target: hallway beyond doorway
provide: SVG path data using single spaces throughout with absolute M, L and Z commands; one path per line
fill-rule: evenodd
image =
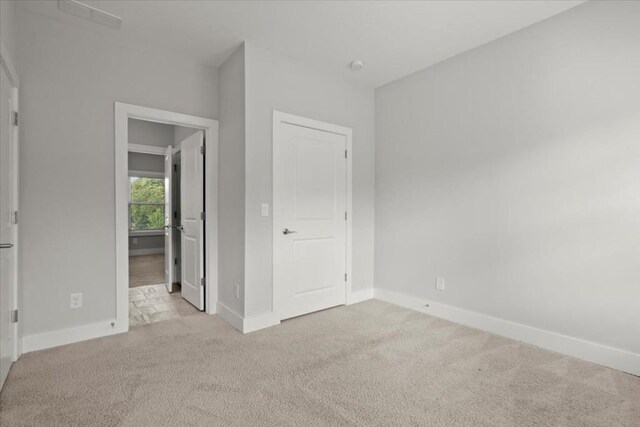
M 174 291 L 170 294 L 163 283 L 156 285 L 140 286 L 129 289 L 129 323 L 131 327 L 153 323 L 160 321 L 199 314 L 201 312 L 188 302 L 182 298 L 179 284 L 174 284 Z
M 141 286 L 163 284 L 165 280 L 164 275 L 164 254 L 157 254 L 153 255 L 129 256 L 129 288 L 133 288 Z

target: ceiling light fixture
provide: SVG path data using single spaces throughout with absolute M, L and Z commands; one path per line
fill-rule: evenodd
M 364 67 L 364 63 L 363 62 L 359 60 L 355 60 L 350 63 L 350 69 L 354 71 L 358 71 L 362 69 Z
M 61 11 L 78 16 L 108 27 L 116 29 L 120 29 L 122 21 L 122 18 L 80 2 L 75 0 L 58 0 L 58 7 Z

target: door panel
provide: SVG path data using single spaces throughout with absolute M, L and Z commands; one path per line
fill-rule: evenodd
M 204 310 L 204 288 L 200 280 L 204 277 L 204 223 L 200 216 L 204 211 L 204 157 L 201 150 L 204 145 L 204 136 L 202 131 L 198 131 L 181 142 L 181 175 L 180 179 L 181 223 L 182 230 L 181 237 L 181 288 L 182 296 L 200 310 Z
M 165 256 L 165 284 L 168 291 L 172 293 L 173 287 L 173 279 L 174 275 L 173 270 L 174 266 L 173 243 L 173 237 L 172 233 L 173 225 L 173 199 L 172 190 L 173 186 L 172 179 L 172 163 L 173 151 L 172 146 L 168 146 L 165 153 L 164 165 L 165 179 L 164 187 L 165 185 L 165 225 L 164 234 Z
M 16 332 L 16 324 L 12 322 L 12 312 L 14 308 L 15 300 L 14 289 L 16 277 L 15 262 L 16 252 L 15 225 L 12 214 L 15 209 L 14 196 L 14 190 L 17 178 L 13 160 L 15 156 L 12 138 L 14 128 L 12 120 L 12 89 L 11 84 L 4 68 L 0 65 L 0 241 L 2 245 L 0 249 L 0 389 L 2 386 L 10 369 L 15 356 Z
M 277 123 L 279 136 L 274 145 L 274 284 L 278 298 L 277 307 L 281 320 L 346 303 L 346 179 L 346 136 L 286 123 Z M 282 231 L 286 229 L 291 230 L 287 235 Z

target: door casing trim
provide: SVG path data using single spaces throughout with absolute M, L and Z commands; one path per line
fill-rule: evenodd
M 128 153 L 129 149 L 128 138 L 128 119 L 131 118 L 204 130 L 206 147 L 205 168 L 205 219 L 206 223 L 205 240 L 206 293 L 205 300 L 206 313 L 215 314 L 217 309 L 218 289 L 218 151 L 219 139 L 218 134 L 219 124 L 217 120 L 120 102 L 115 102 L 115 177 L 116 275 L 116 318 L 114 326 L 114 333 L 129 331 L 128 277 L 129 273 L 128 258 Z

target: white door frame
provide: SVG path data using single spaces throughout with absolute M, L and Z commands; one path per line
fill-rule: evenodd
M 7 72 L 12 88 L 12 109 L 15 113 L 19 113 L 18 103 L 19 81 L 17 73 L 4 42 L 0 40 L 0 66 Z M 17 125 L 12 127 L 12 149 L 13 157 L 12 161 L 15 177 L 14 177 L 12 209 L 15 213 L 17 219 L 19 210 L 19 126 Z M 15 278 L 13 286 L 13 310 L 19 310 L 20 301 L 18 293 L 20 288 L 19 283 L 19 252 L 20 254 L 19 224 L 16 220 L 13 232 L 14 252 L 14 270 Z M 14 338 L 13 361 L 15 362 L 20 356 L 22 352 L 22 347 L 20 319 L 20 315 L 18 315 L 18 322 L 14 323 Z
M 276 144 L 280 137 L 280 125 L 283 123 L 290 124 L 323 131 L 345 136 L 346 142 L 347 157 L 346 168 L 346 195 L 347 199 L 346 204 L 347 213 L 346 236 L 346 269 L 347 277 L 345 291 L 345 304 L 349 304 L 351 299 L 352 287 L 352 167 L 353 158 L 352 151 L 352 140 L 353 130 L 349 128 L 295 115 L 274 110 L 273 115 L 272 174 L 272 183 L 274 179 L 275 169 L 275 155 L 274 155 Z M 272 304 L 274 313 L 280 320 L 282 311 L 280 306 L 281 296 L 278 288 L 274 282 L 272 285 Z M 273 230 L 272 239 L 272 255 L 275 254 L 277 240 L 280 236 L 281 230 L 275 228 L 276 221 L 275 214 L 276 210 L 272 205 L 272 212 L 274 213 L 272 225 Z M 275 200 L 275 186 L 272 189 L 272 201 Z M 272 263 L 276 259 L 272 256 Z
M 128 256 L 128 145 L 128 119 L 130 118 L 194 128 L 203 130 L 205 134 L 206 155 L 205 160 L 205 218 L 206 230 L 205 234 L 206 310 L 207 314 L 215 314 L 218 294 L 218 120 L 211 119 L 119 102 L 115 102 L 115 199 L 116 247 L 116 323 L 113 327 L 119 332 L 126 332 L 129 328 L 128 277 L 129 273 Z

